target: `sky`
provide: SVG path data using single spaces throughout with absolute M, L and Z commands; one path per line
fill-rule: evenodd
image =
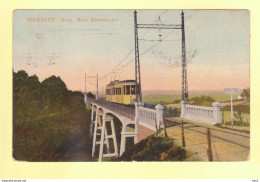
M 60 76 L 69 89 L 85 91 L 85 76 L 92 77 L 98 74 L 100 90 L 104 90 L 106 85 L 112 80 L 118 79 L 122 80 L 135 79 L 134 68 L 134 10 L 16 10 L 13 15 L 13 71 L 24 70 L 30 75 L 36 74 L 41 81 L 52 75 Z M 250 16 L 248 11 L 244 10 L 184 10 L 185 16 L 185 27 L 188 79 L 188 90 L 222 90 L 226 88 L 237 88 L 241 89 L 249 87 L 250 83 L 249 69 L 250 59 Z M 138 29 L 141 74 L 142 90 L 181 90 L 181 30 Z M 137 23 L 142 24 L 181 24 L 181 10 L 137 10 Z M 96 78 L 87 78 L 86 90 L 96 90 Z

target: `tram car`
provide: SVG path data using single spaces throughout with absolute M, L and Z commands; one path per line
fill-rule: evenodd
M 106 101 L 116 103 L 129 105 L 134 104 L 136 97 L 136 92 L 139 92 L 139 88 L 138 85 L 136 90 L 135 80 L 126 80 L 122 81 L 116 80 L 115 81 L 111 81 L 106 87 L 106 98 L 105 96 Z

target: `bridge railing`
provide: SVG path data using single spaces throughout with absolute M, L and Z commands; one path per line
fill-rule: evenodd
M 112 111 L 116 113 L 129 119 L 134 120 L 135 118 L 135 113 L 134 108 L 128 107 L 123 105 L 117 104 L 110 102 L 103 101 L 101 100 L 97 100 L 92 98 L 88 98 L 88 102 L 96 104 L 101 106 L 108 110 Z
M 163 111 L 164 107 L 160 104 L 155 106 L 155 108 L 148 108 L 143 106 L 143 104 L 135 104 L 135 108 L 122 105 L 101 100 L 97 100 L 92 98 L 87 98 L 87 102 L 95 104 L 100 106 L 115 113 L 125 117 L 135 122 L 137 118 L 140 124 L 154 131 L 156 131 L 161 128 L 164 128 L 163 119 Z
M 141 105 L 138 106 L 136 103 L 137 115 L 139 120 L 139 124 L 140 124 L 152 130 L 156 131 L 161 128 L 164 128 L 163 121 L 163 111 L 164 107 L 161 105 L 157 105 L 156 104 L 155 109 L 147 108 Z
M 189 105 L 189 102 L 187 101 L 181 101 L 181 118 L 193 121 L 201 122 L 203 123 L 215 125 L 213 124 L 220 124 L 221 122 L 221 108 L 220 110 L 221 104 L 217 102 L 212 103 L 212 107 L 199 106 L 193 105 Z

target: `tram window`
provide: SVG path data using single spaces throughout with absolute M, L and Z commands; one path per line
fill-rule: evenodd
M 131 85 L 131 94 L 136 94 L 137 91 L 137 95 L 139 92 L 139 86 L 136 87 L 136 91 L 135 88 L 135 85 Z
M 121 95 L 121 88 L 116 88 L 116 95 Z
M 106 89 L 106 95 L 111 95 L 111 90 L 110 89 Z
M 126 90 L 125 95 L 130 95 L 130 85 L 126 85 L 126 89 L 125 92 Z
M 112 95 L 115 95 L 115 88 L 112 88 Z
M 131 85 L 131 94 L 135 94 L 135 85 Z

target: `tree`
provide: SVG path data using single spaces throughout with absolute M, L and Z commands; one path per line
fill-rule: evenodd
M 95 98 L 95 96 L 92 92 L 88 92 L 87 95 L 87 97 L 91 98 Z
M 243 89 L 243 92 L 241 94 L 242 97 L 247 97 L 248 100 L 250 100 L 250 88 L 246 88 L 248 89 Z
M 46 106 L 47 110 L 51 110 L 55 111 L 57 109 L 61 106 L 62 100 L 66 95 L 67 91 L 68 91 L 66 86 L 64 82 L 59 78 L 61 77 L 51 76 L 43 81 L 41 84 L 42 88 L 42 99 Z

